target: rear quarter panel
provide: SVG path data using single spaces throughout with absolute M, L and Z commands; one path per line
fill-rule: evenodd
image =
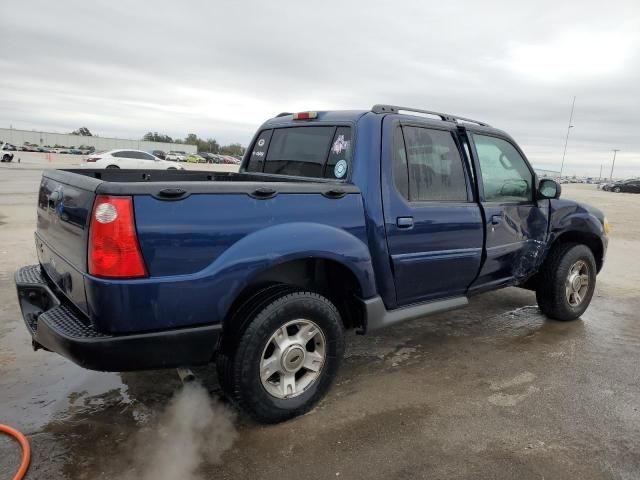
M 135 196 L 134 203 L 136 222 L 140 244 L 150 277 L 145 279 L 111 281 L 89 277 L 85 278 L 88 303 L 92 319 L 100 330 L 110 332 L 130 332 L 155 330 L 221 322 L 235 298 L 255 275 L 279 263 L 300 258 L 317 257 L 337 260 L 349 267 L 364 286 L 363 293 L 367 296 L 375 295 L 375 281 L 367 241 L 361 194 L 349 194 L 339 199 L 329 199 L 319 194 L 280 194 L 269 200 L 257 200 L 245 194 L 194 194 L 181 201 L 163 201 L 150 196 Z

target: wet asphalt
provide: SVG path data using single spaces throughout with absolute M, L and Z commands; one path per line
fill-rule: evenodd
M 182 478 L 243 479 L 413 478 L 438 479 L 640 478 L 640 195 L 600 192 L 593 185 L 565 185 L 563 196 L 591 203 L 605 211 L 613 226 L 610 248 L 591 306 L 579 321 L 565 323 L 548 320 L 537 310 L 534 293 L 513 287 L 473 298 L 467 308 L 406 323 L 370 336 L 348 335 L 346 359 L 331 393 L 311 413 L 280 425 L 262 426 L 241 417 L 235 419 L 232 447 L 213 432 L 200 440 L 226 445 L 213 462 L 204 458 L 195 472 Z M 36 195 L 43 161 L 25 162 L 20 165 L 0 166 L 0 423 L 8 423 L 27 433 L 34 453 L 28 479 L 96 479 L 142 477 L 135 469 L 136 442 L 141 431 L 154 434 L 154 424 L 181 385 L 174 370 L 119 374 L 87 371 L 52 353 L 32 351 L 16 299 L 12 273 L 20 266 L 35 263 L 34 232 Z M 10 439 L 0 436 L 0 479 L 8 478 L 18 465 L 19 449 Z M 220 398 L 213 367 L 195 371 L 215 401 Z M 162 444 L 169 451 L 186 447 L 169 443 Z

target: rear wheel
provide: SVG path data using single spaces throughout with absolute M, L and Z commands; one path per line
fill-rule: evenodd
M 110 165 L 105 168 L 109 169 L 119 169 L 120 167 L 116 165 Z
M 539 307 L 545 315 L 556 320 L 567 321 L 576 319 L 582 315 L 589 305 L 595 289 L 596 277 L 596 266 L 593 254 L 587 246 L 581 244 L 567 243 L 555 247 L 550 253 L 541 270 L 536 292 L 536 296 Z
M 217 362 L 221 386 L 228 397 L 257 421 L 265 423 L 281 422 L 309 411 L 327 392 L 336 374 L 343 354 L 344 344 L 342 325 L 337 309 L 329 300 L 318 294 L 307 291 L 299 291 L 281 286 L 276 286 L 259 293 L 248 301 L 231 320 L 235 322 L 247 321 L 246 326 L 224 340 Z

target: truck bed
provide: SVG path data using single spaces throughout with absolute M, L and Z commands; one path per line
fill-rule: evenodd
M 222 173 L 199 171 L 166 171 L 74 169 L 45 171 L 39 195 L 36 245 L 40 264 L 48 280 L 63 293 L 71 306 L 83 313 L 98 332 L 113 334 L 200 325 L 220 322 L 229 294 L 247 280 L 240 271 L 262 268 L 250 265 L 257 250 L 273 252 L 274 258 L 285 258 L 305 236 L 320 236 L 319 227 L 343 230 L 366 242 L 366 232 L 362 199 L 358 188 L 348 183 L 260 174 Z M 98 195 L 132 197 L 137 238 L 148 274 L 146 278 L 124 279 L 100 278 L 90 275 L 87 267 L 88 235 L 94 200 Z

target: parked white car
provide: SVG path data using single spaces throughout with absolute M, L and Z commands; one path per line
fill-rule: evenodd
M 181 162 L 185 162 L 187 156 L 186 152 L 180 151 L 171 151 L 165 156 L 166 160 L 176 161 Z
M 0 162 L 7 162 L 7 163 L 12 161 L 14 157 L 14 154 L 12 149 L 12 145 L 5 142 L 0 142 Z
M 105 168 L 109 169 L 113 168 L 132 169 L 169 169 L 182 170 L 185 168 L 176 162 L 163 160 L 149 153 L 139 150 L 119 149 L 95 153 L 85 159 L 84 166 L 91 168 Z

